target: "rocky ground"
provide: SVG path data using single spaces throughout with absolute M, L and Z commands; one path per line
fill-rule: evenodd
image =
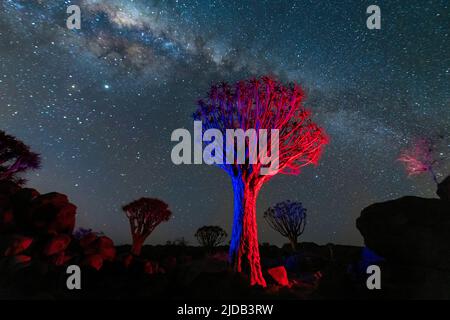
M 182 242 L 163 246 L 145 246 L 139 258 L 129 255 L 130 246 L 116 247 L 108 237 L 88 230 L 74 231 L 76 208 L 64 195 L 58 193 L 40 194 L 35 189 L 22 188 L 13 183 L 0 182 L 0 299 L 127 299 L 140 298 L 163 299 L 427 299 L 450 299 L 450 179 L 446 178 L 439 187 L 438 194 L 441 199 L 427 199 L 415 197 L 407 197 L 372 205 L 364 209 L 357 221 L 357 226 L 365 240 L 366 248 L 330 244 L 321 246 L 311 243 L 301 243 L 294 254 L 288 245 L 282 248 L 266 244 L 261 245 L 262 264 L 265 278 L 268 284 L 268 288 L 250 287 L 245 276 L 233 273 L 227 265 L 227 246 L 219 247 L 209 251 L 201 247 L 186 246 Z M 72 263 L 82 267 L 82 290 L 68 290 L 66 286 L 66 267 Z M 382 290 L 368 290 L 366 286 L 366 267 L 372 264 L 380 265 L 382 272 Z

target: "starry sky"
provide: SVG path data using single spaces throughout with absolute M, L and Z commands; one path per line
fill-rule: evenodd
M 28 185 L 44 192 L 56 191 L 64 193 L 78 206 L 77 225 L 104 232 L 119 244 L 130 242 L 129 226 L 120 206 L 142 196 L 157 197 L 168 203 L 175 216 L 170 222 L 160 225 L 148 239 L 148 243 L 161 243 L 183 237 L 195 245 L 193 234 L 201 225 L 220 225 L 230 232 L 232 219 L 232 188 L 227 173 L 211 165 L 172 165 L 170 134 L 177 128 L 193 128 L 192 116 L 197 99 L 204 96 L 212 83 L 268 74 L 272 74 L 284 81 L 295 81 L 303 85 L 308 96 L 306 104 L 314 113 L 314 120 L 325 128 L 331 140 L 318 167 L 306 167 L 299 176 L 277 176 L 262 188 L 258 201 L 259 240 L 279 245 L 286 241 L 265 223 L 261 215 L 269 206 L 287 199 L 301 201 L 308 210 L 308 224 L 300 240 L 320 243 L 363 244 L 354 222 L 362 208 L 372 203 L 407 195 L 434 197 L 435 185 L 429 176 L 408 177 L 396 158 L 416 137 L 447 136 L 450 128 L 450 6 L 448 1 L 317 1 L 231 1 L 73 0 L 0 0 L 0 129 L 17 136 L 42 155 L 43 168 L 28 175 Z M 80 5 L 82 17 L 81 30 L 68 30 L 66 26 L 66 8 L 72 4 Z M 381 30 L 368 30 L 366 26 L 366 7 L 375 3 L 381 7 Z M 439 162 L 438 178 L 442 179 L 450 170 L 448 160 Z M 449 153 L 449 144 L 443 143 L 439 151 L 443 158 Z

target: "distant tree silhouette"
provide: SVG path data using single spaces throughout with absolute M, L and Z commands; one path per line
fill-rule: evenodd
M 133 243 L 131 253 L 136 256 L 140 255 L 143 243 L 155 228 L 163 221 L 168 221 L 171 215 L 171 211 L 168 209 L 168 205 L 161 200 L 149 198 L 141 198 L 123 206 L 123 208 L 129 220 Z
M 238 159 L 238 148 L 228 149 L 223 143 L 223 150 L 217 150 L 223 156 L 229 154 L 235 159 L 231 164 L 227 163 L 216 164 L 230 176 L 234 193 L 234 216 L 229 255 L 229 260 L 236 272 L 243 272 L 245 267 L 249 272 L 251 285 L 267 286 L 261 268 L 256 218 L 256 201 L 262 186 L 277 174 L 299 174 L 302 167 L 318 163 L 325 145 L 328 139 L 323 129 L 313 122 L 311 114 L 303 105 L 304 93 L 300 86 L 294 83 L 286 85 L 270 77 L 262 77 L 258 79 L 243 80 L 231 85 L 226 83 L 222 83 L 212 86 L 206 98 L 200 100 L 196 111 L 193 116 L 195 121 L 202 121 L 202 130 L 216 129 L 225 137 L 228 129 L 247 131 L 252 130 L 267 130 L 267 144 L 258 150 L 258 156 L 268 156 L 266 151 L 278 149 L 276 153 L 271 155 L 278 164 L 277 168 L 269 171 L 269 174 L 261 174 L 261 169 L 266 168 L 261 161 L 255 163 L 254 158 L 249 156 L 253 153 L 255 139 L 247 138 L 244 142 L 244 149 L 245 159 Z
M 289 239 L 293 250 L 296 251 L 297 247 L 297 239 L 304 231 L 306 224 L 306 211 L 301 202 L 292 202 L 288 200 L 287 201 L 281 202 L 270 208 L 264 213 L 264 217 L 267 222 L 273 229 L 277 231 L 283 236 Z
M 19 177 L 18 175 L 29 170 L 38 169 L 41 161 L 40 157 L 37 153 L 31 152 L 29 147 L 13 136 L 7 134 L 0 130 L 0 181 L 5 180 L 10 180 L 20 184 L 23 184 L 25 180 Z
M 183 237 L 182 237 L 175 239 L 172 243 L 172 245 L 185 247 L 189 245 L 189 242 Z
M 195 234 L 195 236 L 200 244 L 205 247 L 209 249 L 210 249 L 219 245 L 226 239 L 227 235 L 227 233 L 219 226 L 204 226 L 200 228 L 199 228 Z

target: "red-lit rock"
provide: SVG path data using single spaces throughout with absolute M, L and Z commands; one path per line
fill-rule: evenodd
M 21 189 L 19 185 L 17 183 L 7 180 L 0 180 L 0 194 L 10 196 L 12 195 Z
M 103 247 L 99 248 L 98 253 L 99 254 L 101 255 L 104 260 L 108 261 L 112 261 L 115 259 L 116 255 L 116 250 L 114 246 L 110 246 L 108 247 Z
M 99 270 L 102 268 L 103 264 L 103 259 L 101 255 L 97 254 L 92 254 L 94 255 L 89 255 L 85 257 L 83 261 L 83 265 L 89 266 L 97 270 Z
M 94 233 L 92 232 L 86 235 L 82 238 L 81 238 L 79 242 L 81 247 L 84 249 L 87 249 L 93 242 L 97 240 L 98 236 Z
M 144 272 L 148 274 L 156 274 L 158 270 L 158 264 L 155 262 L 149 261 L 145 261 L 144 266 Z
M 67 264 L 68 261 L 72 259 L 72 256 L 68 255 L 63 251 L 62 251 L 52 257 L 50 261 L 52 263 L 57 266 L 62 266 L 66 264 Z
M 125 256 L 123 260 L 123 266 L 124 264 L 125 268 L 127 268 L 132 264 L 133 260 L 134 260 L 133 255 L 129 254 Z
M 276 267 L 268 269 L 267 271 L 269 274 L 279 285 L 284 286 L 289 286 L 289 281 L 286 270 L 284 266 L 278 266 L 280 267 Z
M 165 258 L 163 264 L 166 269 L 170 271 L 171 270 L 175 269 L 177 265 L 177 261 L 176 257 L 172 256 L 170 256 Z
M 105 236 L 98 236 L 94 233 L 90 233 L 84 237 L 80 240 L 80 244 L 83 249 L 83 253 L 86 255 L 93 255 L 97 254 L 101 255 L 104 260 L 111 261 L 115 260 L 116 254 L 116 250 L 113 241 L 109 238 Z
M 99 236 L 97 242 L 99 247 L 109 247 L 114 246 L 114 245 L 113 241 L 109 238 L 105 236 Z
M 1 208 L 0 210 L 0 231 L 5 231 L 13 227 L 14 223 L 14 217 L 13 212 L 9 210 L 1 211 Z
M 43 251 L 44 255 L 49 256 L 59 253 L 65 250 L 68 246 L 71 241 L 71 240 L 70 236 L 62 234 L 54 237 L 48 242 Z
M 30 262 L 31 261 L 31 257 L 27 255 L 18 255 L 13 257 L 13 264 L 26 264 Z
M 63 233 L 68 234 L 72 234 L 75 224 L 76 206 L 69 202 L 67 196 L 59 193 L 50 193 L 38 196 L 31 202 L 31 207 L 29 213 L 29 217 L 32 228 L 40 233 L 49 234 L 58 234 Z
M 27 249 L 31 244 L 33 241 L 33 239 L 29 237 L 21 236 L 16 236 L 12 239 L 12 243 L 9 245 L 4 254 L 6 256 L 12 256 L 17 255 L 21 253 Z

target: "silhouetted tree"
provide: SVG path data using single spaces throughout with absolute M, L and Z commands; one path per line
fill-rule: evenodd
M 195 236 L 201 245 L 210 249 L 219 245 L 226 239 L 227 235 L 227 233 L 219 226 L 204 226 L 200 228 L 199 228 L 195 234 Z
M 16 138 L 0 130 L 0 181 L 5 180 L 10 180 L 20 184 L 24 183 L 24 179 L 19 178 L 18 175 L 29 170 L 38 169 L 40 166 L 40 157 L 37 153 L 31 152 L 29 147 Z
M 185 247 L 189 245 L 189 242 L 183 237 L 182 237 L 175 239 L 172 243 L 172 245 L 178 246 Z
M 264 217 L 267 222 L 273 229 L 277 231 L 283 236 L 289 239 L 293 250 L 296 251 L 297 247 L 297 239 L 304 231 L 306 224 L 306 210 L 300 202 L 292 202 L 288 200 L 276 204 L 275 206 L 271 207 L 264 213 Z
M 140 255 L 143 243 L 155 228 L 157 226 L 164 221 L 168 221 L 171 215 L 171 211 L 168 209 L 168 205 L 161 200 L 149 198 L 141 198 L 122 207 L 129 219 L 133 243 L 131 252 L 135 255 Z
M 227 143 L 222 145 L 223 150 L 218 150 L 222 155 L 231 154 L 234 160 L 230 165 L 228 161 L 216 164 L 228 173 L 231 178 L 234 194 L 234 217 L 229 257 L 230 262 L 233 266 L 235 271 L 242 272 L 243 265 L 249 267 L 251 285 L 266 286 L 261 269 L 256 219 L 256 200 L 262 186 L 278 173 L 287 174 L 298 174 L 303 166 L 318 163 L 324 146 L 328 140 L 323 130 L 311 120 L 311 113 L 304 108 L 302 104 L 304 96 L 302 89 L 297 84 L 285 85 L 269 77 L 244 81 L 240 81 L 233 85 L 222 83 L 212 87 L 207 97 L 199 101 L 197 110 L 194 114 L 194 120 L 202 121 L 203 130 L 216 129 L 225 137 L 227 129 L 241 129 L 245 132 L 250 129 L 259 130 L 263 129 L 267 130 L 267 146 L 259 146 L 258 154 L 259 158 L 268 157 L 268 150 L 275 150 L 278 146 L 278 153 L 273 155 L 272 163 L 278 162 L 277 169 L 269 171 L 269 174 L 262 174 L 261 169 L 267 167 L 260 161 L 255 162 L 250 156 L 254 151 L 254 138 L 244 138 L 245 152 L 239 152 L 246 155 L 244 161 L 238 159 L 238 148 L 226 149 Z

